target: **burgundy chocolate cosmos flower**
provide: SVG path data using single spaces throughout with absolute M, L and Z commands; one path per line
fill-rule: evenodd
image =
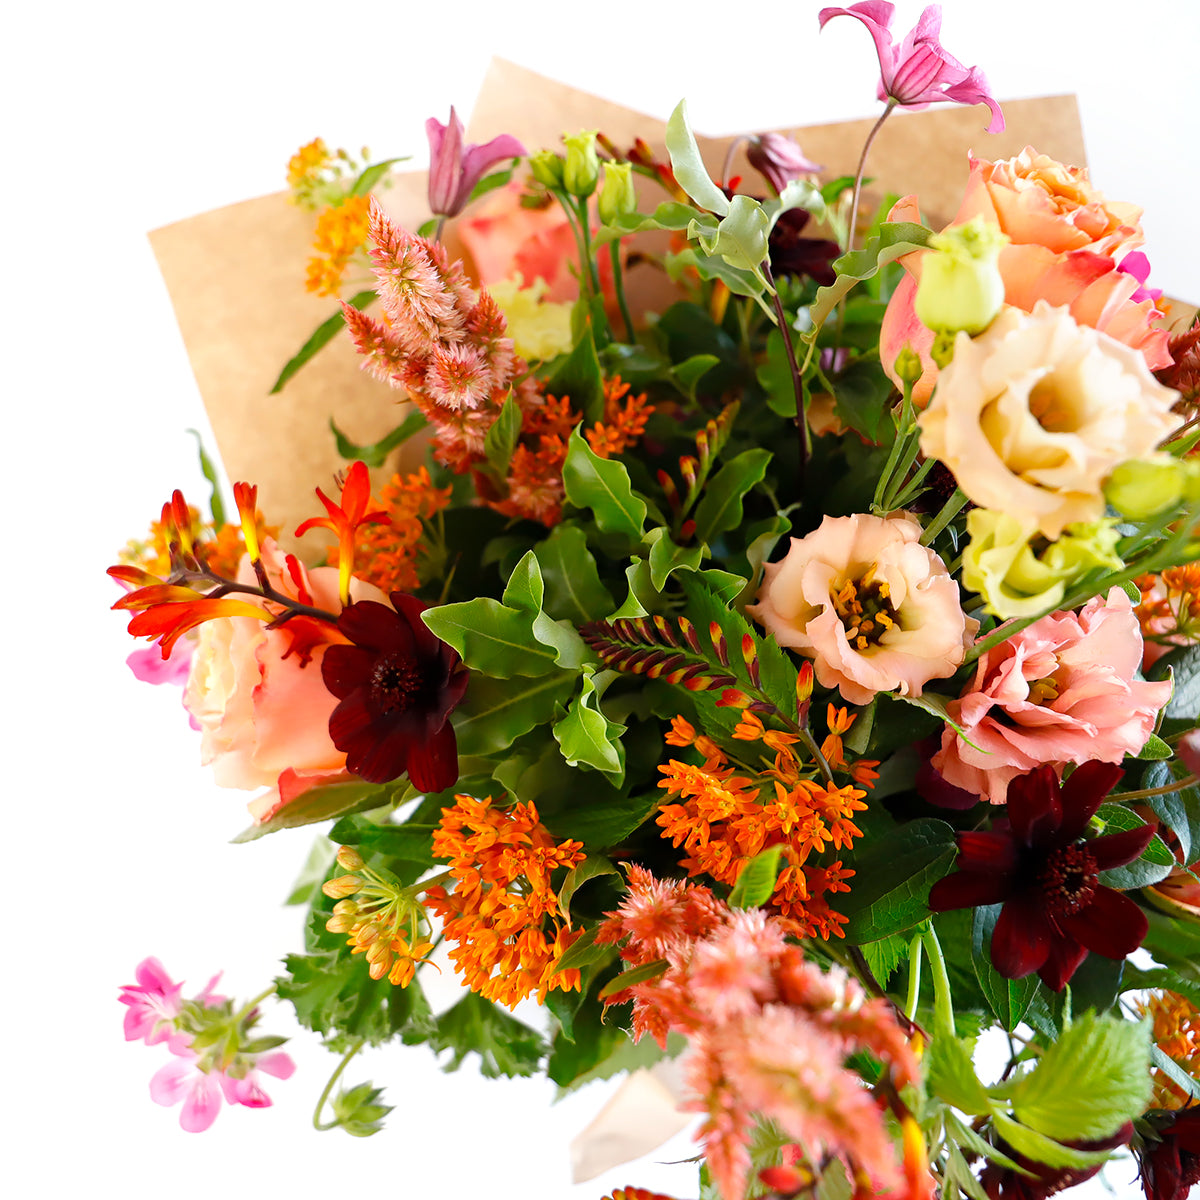
M 458 779 L 457 745 L 449 716 L 467 689 L 468 673 L 455 650 L 435 637 L 419 618 L 426 605 L 405 593 L 393 592 L 390 597 L 394 609 L 370 600 L 348 605 L 339 616 L 338 629 L 353 644 L 329 646 L 321 663 L 325 687 L 340 701 L 328 721 L 333 744 L 347 755 L 347 768 L 369 782 L 384 783 L 407 772 L 413 784 L 429 794 L 447 789 Z
M 990 832 L 959 833 L 957 870 L 933 885 L 928 906 L 936 911 L 1003 903 L 992 937 L 991 960 L 1001 975 L 1015 980 L 1036 971 L 1049 988 L 1060 991 L 1090 951 L 1120 961 L 1140 945 L 1149 927 L 1145 914 L 1129 897 L 1099 883 L 1099 872 L 1129 863 L 1142 854 L 1155 831 L 1152 824 L 1084 840 L 1088 823 L 1122 773 L 1120 766 L 1094 761 L 1080 765 L 1062 786 L 1051 767 L 1044 766 L 1009 783 L 1006 821 L 998 821 Z
M 1152 1145 L 1148 1144 L 1140 1154 L 1142 1183 L 1147 1200 L 1186 1200 L 1192 1187 L 1200 1181 L 1200 1105 L 1183 1110 L 1149 1117 L 1150 1122 L 1161 1140 Z

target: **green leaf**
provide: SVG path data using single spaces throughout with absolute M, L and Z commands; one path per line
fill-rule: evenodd
M 1146 743 L 1135 757 L 1140 760 L 1149 761 L 1157 761 L 1171 758 L 1173 754 L 1172 747 L 1156 735 L 1152 733 Z
M 688 123 L 686 101 L 681 100 L 672 113 L 667 124 L 665 140 L 675 178 L 687 195 L 703 208 L 722 216 L 730 211 L 730 201 L 712 180 L 704 163 L 697 143 Z
M 699 380 L 721 361 L 718 356 L 711 354 L 695 354 L 671 369 L 671 380 L 689 400 L 696 402 L 696 388 Z
M 711 544 L 717 535 L 740 526 L 743 519 L 743 498 L 764 478 L 772 457 L 771 451 L 763 449 L 752 449 L 745 451 L 723 465 L 707 484 L 695 511 L 696 540 Z
M 1080 1015 L 1043 1052 L 1035 1069 L 1019 1079 L 1008 1091 L 1015 1117 L 1028 1127 L 1055 1140 L 1096 1140 L 1109 1137 L 1122 1125 L 1143 1112 L 1153 1092 L 1150 1074 L 1150 1025 L 1087 1011 Z
M 1111 1155 L 1113 1151 L 1083 1151 L 1065 1145 L 1016 1122 L 1003 1113 L 996 1113 L 993 1119 L 996 1130 L 1014 1150 L 1028 1158 L 1058 1168 L 1084 1168 L 1105 1162 Z
M 580 694 L 572 702 L 565 716 L 553 724 L 552 731 L 560 746 L 564 760 L 571 766 L 584 766 L 601 772 L 617 787 L 624 779 L 625 767 L 624 747 L 619 739 L 627 727 L 605 718 L 598 704 L 603 689 L 598 689 L 592 674 L 584 674 Z
M 533 729 L 549 723 L 554 715 L 556 706 L 565 703 L 574 689 L 575 677 L 558 671 L 550 675 L 527 680 L 509 681 L 473 676 L 465 699 L 452 716 L 460 755 L 492 754 L 508 749 L 516 739 Z
M 560 398 L 567 396 L 571 398 L 573 408 L 584 416 L 586 425 L 590 426 L 604 418 L 603 380 L 593 334 L 589 327 L 579 339 L 570 353 L 547 380 L 544 389 L 547 394 Z
M 599 999 L 604 999 L 629 987 L 658 978 L 667 970 L 669 965 L 666 959 L 658 959 L 640 966 L 626 970 L 607 983 L 598 993 Z
M 569 929 L 570 919 L 569 909 L 571 901 L 579 887 L 591 879 L 603 875 L 617 875 L 618 871 L 610 859 L 603 855 L 589 854 L 585 859 L 570 870 L 558 894 L 558 906 Z
M 663 794 L 656 790 L 574 807 L 561 823 L 550 816 L 544 816 L 544 823 L 557 835 L 580 840 L 590 848 L 606 848 L 618 845 L 660 808 L 664 801 Z
M 1188 1094 L 1192 1100 L 1200 1100 L 1200 1083 L 1185 1071 L 1172 1059 L 1163 1052 L 1159 1046 L 1151 1044 L 1150 1055 L 1152 1065 L 1169 1077 L 1174 1084 Z
M 507 168 L 493 172 L 479 179 L 472 189 L 467 202 L 469 204 L 496 189 L 507 185 L 513 177 L 516 160 L 514 159 L 513 164 Z
M 300 349 L 284 366 L 268 394 L 275 394 L 281 391 L 289 380 L 345 327 L 345 319 L 340 309 L 335 314 L 320 324 Z M 348 302 L 350 306 L 362 311 L 377 298 L 377 293 L 373 290 L 364 290 L 353 296 Z
M 544 605 L 546 613 L 555 618 L 568 620 L 577 625 L 607 617 L 617 606 L 601 581 L 595 559 L 587 546 L 586 536 L 579 526 L 571 522 L 562 522 L 554 528 L 546 539 L 533 548 L 541 569 L 545 590 Z
M 875 979 L 886 988 L 891 976 L 901 961 L 907 957 L 909 948 L 909 941 L 896 933 L 885 938 L 864 944 L 860 949 Z
M 698 241 L 706 254 L 720 258 L 733 268 L 756 277 L 767 254 L 770 223 L 761 203 L 746 194 L 733 195 L 727 212 L 712 233 L 708 232 L 703 218 L 689 225 L 687 236 Z
M 249 827 L 230 840 L 235 844 L 250 842 L 276 831 L 307 825 L 376 807 L 389 803 L 396 789 L 396 784 L 377 785 L 361 781 L 320 784 L 301 794 L 266 821 Z
M 883 266 L 912 251 L 924 248 L 927 244 L 931 231 L 916 223 L 900 222 L 896 223 L 886 222 L 880 226 L 880 236 L 871 238 L 863 249 L 844 255 L 832 264 L 838 275 L 833 285 L 820 288 L 810 311 L 813 327 L 805 338 L 810 341 L 815 340 L 821 326 L 841 299 L 860 281 L 871 277 Z
M 1035 973 L 1018 980 L 1011 980 L 1001 976 L 992 963 L 990 955 L 991 936 L 1002 905 L 997 905 L 979 906 L 974 909 L 972 924 L 972 959 L 977 979 L 990 1007 L 1004 1029 L 1011 1031 L 1021 1022 L 1038 987 L 1039 980 Z
M 413 823 L 393 824 L 379 824 L 365 817 L 349 816 L 338 821 L 329 833 L 330 840 L 335 844 L 356 846 L 363 854 L 376 854 L 391 860 L 401 860 L 426 866 L 433 865 L 432 846 L 432 825 L 418 825 Z
M 616 957 L 617 951 L 615 945 L 609 944 L 596 945 L 596 938 L 599 932 L 599 925 L 583 932 L 571 945 L 558 961 L 557 966 L 559 971 L 581 969 Z
M 1120 890 L 1128 890 L 1148 886 L 1162 880 L 1178 866 L 1175 857 L 1156 833 L 1141 856 L 1128 864 L 1101 872 L 1099 878 L 1103 885 Z M 1105 832 L 1110 833 L 1141 828 L 1147 823 L 1142 817 L 1119 804 L 1102 804 L 1095 815 L 1105 823 Z
M 1179 839 L 1183 862 L 1194 862 L 1197 856 L 1193 851 L 1200 851 L 1200 788 L 1193 784 L 1158 796 L 1147 797 L 1142 801 Z M 1147 768 L 1140 784 L 1141 788 L 1152 789 L 1166 786 L 1188 776 L 1188 769 L 1179 759 L 1154 762 Z
M 691 222 L 702 217 L 700 210 L 677 201 L 660 203 L 652 214 L 635 213 L 618 215 L 613 221 L 598 230 L 593 240 L 596 247 L 600 247 L 620 238 L 641 232 L 661 230 L 685 231 Z
M 200 433 L 192 427 L 186 430 L 196 438 L 199 461 L 203 476 L 211 486 L 210 501 L 210 512 L 214 526 L 218 529 L 226 523 L 224 506 L 220 492 L 220 487 L 216 469 L 211 459 L 205 450 Z
M 779 845 L 774 845 L 762 851 L 749 860 L 740 871 L 728 900 L 731 908 L 756 908 L 766 903 L 773 894 L 779 869 L 779 862 L 783 847 Z
M 539 565 L 535 553 L 531 550 L 525 553 L 512 570 L 505 588 L 502 598 L 504 604 L 511 608 L 534 614 L 541 613 L 544 594 L 544 586 Z
M 479 1072 L 486 1078 L 530 1076 L 536 1072 L 546 1049 L 544 1041 L 538 1033 L 474 992 L 469 992 L 463 999 L 438 1017 L 436 1036 L 430 1039 L 436 1051 L 449 1050 L 452 1057 L 443 1067 L 448 1071 L 457 1070 L 468 1053 L 478 1053 L 480 1060 Z
M 1200 720 L 1200 646 L 1195 644 L 1172 650 L 1156 662 L 1148 673 L 1150 679 L 1159 681 L 1173 675 L 1174 689 L 1171 699 L 1163 711 L 1167 718 L 1195 721 Z
M 948 716 L 947 699 L 934 692 L 927 692 L 921 696 L 903 695 L 894 692 L 882 693 L 893 700 L 913 706 L 939 718 L 943 723 L 955 730 L 959 737 L 974 749 L 986 754 L 970 740 L 964 728 Z
M 507 477 L 510 461 L 520 434 L 522 418 L 514 393 L 510 390 L 496 419 L 486 433 L 484 441 L 484 454 L 496 478 L 501 481 Z
M 392 166 L 398 163 L 408 161 L 411 156 L 391 158 L 368 166 L 360 173 L 349 193 L 350 196 L 363 196 L 369 194 Z
M 576 427 L 570 435 L 568 452 L 563 467 L 563 481 L 568 500 L 578 508 L 588 508 L 593 511 L 598 526 L 603 532 L 623 535 L 634 544 L 641 540 L 647 509 L 644 499 L 633 490 L 627 469 L 620 461 L 603 459 L 594 454 Z
M 972 1116 L 990 1115 L 996 1106 L 977 1076 L 972 1060 L 973 1044 L 955 1036 L 947 1023 L 947 1028 L 938 1032 L 932 1038 L 925 1058 L 928 1085 L 939 1099 Z
M 325 880 L 336 853 L 336 846 L 326 837 L 320 834 L 314 841 L 309 854 L 285 902 L 285 906 L 306 905 L 311 903 Z
M 388 454 L 427 426 L 426 418 L 419 410 L 413 409 L 402 422 L 382 439 L 373 444 L 363 445 L 354 444 L 340 431 L 331 417 L 329 424 L 335 438 L 338 454 L 346 460 L 362 459 L 369 467 L 382 467 Z
M 838 898 L 837 908 L 849 918 L 844 930 L 847 943 L 852 945 L 876 940 L 912 927 L 929 917 L 928 898 L 930 887 L 950 869 L 955 853 L 954 830 L 946 822 L 931 818 L 920 818 L 898 827 L 895 832 L 853 856 L 852 864 L 855 871 L 849 894 Z
M 832 381 L 837 414 L 844 423 L 861 433 L 873 443 L 879 441 L 880 429 L 889 406 L 893 385 L 877 359 L 858 358 Z
M 493 677 L 538 676 L 556 670 L 556 650 L 539 642 L 533 631 L 534 614 L 526 609 L 515 609 L 485 596 L 474 600 L 429 608 L 422 613 L 423 622 L 439 638 L 456 649 L 467 666 Z
M 710 255 L 692 250 L 692 263 L 702 278 L 706 280 L 717 279 L 724 283 L 733 294 L 756 299 L 762 303 L 764 308 L 768 307 L 761 299 L 765 291 L 764 283 L 760 275 L 733 265 L 719 255 Z
M 650 548 L 648 560 L 650 582 L 655 591 L 661 592 L 671 574 L 676 570 L 695 571 L 699 567 L 704 555 L 703 546 L 682 547 L 674 542 L 667 528 L 660 526 L 650 530 L 645 536 L 644 541 Z

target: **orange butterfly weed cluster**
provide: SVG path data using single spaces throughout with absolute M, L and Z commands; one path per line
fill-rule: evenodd
M 772 760 L 763 755 L 760 768 L 731 764 L 726 754 L 710 738 L 699 736 L 685 719 L 676 716 L 666 740 L 672 746 L 693 747 L 705 758 L 702 766 L 675 760 L 660 768 L 664 776 L 660 786 L 679 801 L 662 805 L 657 822 L 676 847 L 683 846 L 688 855 L 680 862 L 691 876 L 704 875 L 732 886 L 749 860 L 772 845 L 782 845 L 782 865 L 770 903 L 804 937 L 841 937 L 846 918 L 831 908 L 826 897 L 851 890 L 845 881 L 854 874 L 839 860 L 821 866 L 808 860 L 830 847 L 844 851 L 861 832 L 854 822 L 854 814 L 867 808 L 864 791 L 852 785 L 822 784 L 804 776 L 813 770 L 803 764 L 794 749 L 798 736 L 765 728 L 757 714 L 745 709 L 733 736 L 740 741 L 758 743 L 774 755 Z M 829 732 L 821 751 L 831 767 L 845 769 L 842 735 L 851 727 L 855 715 L 829 705 Z M 868 787 L 875 776 L 873 762 L 855 762 L 850 774 Z
M 542 1003 L 549 990 L 580 990 L 579 970 L 558 971 L 554 965 L 579 935 L 568 930 L 551 878 L 556 871 L 570 869 L 586 857 L 580 841 L 557 843 L 543 826 L 533 803 L 518 803 L 509 808 L 497 808 L 491 799 L 457 795 L 454 807 L 444 809 L 440 826 L 433 834 L 433 856 L 449 860 L 455 888 L 449 892 L 441 886 L 428 889 L 424 902 L 442 918 L 445 938 L 454 945 L 449 955 L 466 984 L 485 998 L 512 1007 L 534 992 Z
M 1137 1007 L 1143 1017 L 1149 1016 L 1152 1021 L 1152 1035 L 1154 1043 L 1185 1072 L 1200 1082 L 1200 1013 L 1193 1004 L 1184 997 L 1171 991 L 1150 992 L 1146 999 L 1138 1002 Z M 1152 1068 L 1154 1083 L 1153 1106 L 1165 1109 L 1180 1109 L 1190 1101 L 1190 1095 L 1158 1068 Z
M 313 237 L 312 254 L 306 265 L 306 290 L 321 296 L 338 296 L 346 270 L 355 257 L 365 247 L 368 231 L 369 197 L 352 195 L 322 211 L 318 217 Z
M 1141 627 L 1145 646 L 1144 662 L 1147 667 L 1174 648 L 1200 642 L 1200 561 L 1166 569 L 1161 574 L 1141 576 L 1135 581 L 1141 593 L 1141 601 L 1135 611 Z

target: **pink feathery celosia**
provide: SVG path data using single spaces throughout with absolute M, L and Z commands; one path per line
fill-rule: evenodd
M 996 804 L 1004 803 L 1009 781 L 1044 764 L 1053 765 L 1060 776 L 1066 764 L 1093 761 L 1119 763 L 1126 755 L 1139 753 L 1153 729 L 1157 712 L 1170 698 L 1172 683 L 1139 681 L 1135 677 L 1142 660 L 1142 636 L 1128 596 L 1116 586 L 1104 597 L 1095 597 L 1078 613 L 1060 612 L 1047 615 L 980 655 L 973 681 L 960 698 L 947 704 L 948 718 L 965 731 L 962 737 L 948 726 L 932 766 L 952 785 L 975 793 Z

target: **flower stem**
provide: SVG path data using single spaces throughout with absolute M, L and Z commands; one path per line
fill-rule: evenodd
M 934 1021 L 936 1032 L 953 1032 L 953 1012 L 950 983 L 944 957 L 936 934 L 930 921 L 921 934 L 923 945 L 930 964 L 935 1002 Z
M 327 1082 L 318 1102 L 313 1115 L 313 1125 L 316 1130 L 323 1132 L 338 1127 L 341 1121 L 322 1122 L 320 1118 L 323 1109 L 335 1084 L 338 1080 L 351 1060 L 363 1047 L 366 1042 L 362 1039 L 358 1039 L 342 1058 Z
M 872 144 L 881 127 L 898 102 L 890 98 L 883 112 L 869 133 L 865 141 L 856 172 L 847 235 L 846 252 L 853 251 L 862 183 L 867 159 Z
M 807 464 L 811 451 L 804 401 L 802 377 L 797 363 L 791 338 L 791 327 L 772 276 L 768 257 L 763 261 L 761 270 L 770 287 L 779 330 L 782 337 L 795 397 L 796 413 L 795 421 L 799 442 L 798 493 L 803 494 Z
M 956 487 L 954 491 L 920 538 L 920 543 L 927 547 L 931 545 L 937 536 L 958 514 L 966 502 L 967 497 L 960 487 Z
M 629 344 L 635 344 L 635 335 L 633 323 L 626 299 L 623 280 L 623 273 L 620 258 L 620 243 L 617 239 L 610 244 L 610 253 L 613 271 L 614 288 Z
M 1154 788 L 1134 790 L 1121 793 L 1112 793 L 1105 798 L 1107 803 L 1120 803 L 1165 795 L 1181 791 L 1196 784 L 1200 780 L 1197 775 L 1192 774 L 1170 784 Z
M 232 1023 L 235 1028 L 241 1025 L 253 1012 L 261 1002 L 276 992 L 278 986 L 274 982 L 258 995 L 244 1005 L 235 1016 Z
M 911 941 L 909 949 L 909 974 L 908 987 L 905 1008 L 905 1015 L 910 1022 L 914 1021 L 918 1005 L 921 979 L 922 947 L 922 934 L 918 933 Z

